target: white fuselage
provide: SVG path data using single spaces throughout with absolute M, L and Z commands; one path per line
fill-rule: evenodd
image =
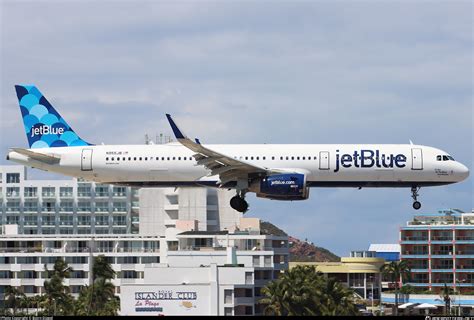
M 402 187 L 442 185 L 462 181 L 468 176 L 469 170 L 459 162 L 452 160 L 442 160 L 447 153 L 435 148 L 418 145 L 389 144 L 381 145 L 367 145 L 346 144 L 340 145 L 318 144 L 230 144 L 228 145 L 205 145 L 213 150 L 239 160 L 262 167 L 302 173 L 306 174 L 308 186 L 349 187 Z M 194 152 L 178 143 L 170 143 L 162 145 L 104 145 L 34 149 L 30 149 L 36 152 L 60 156 L 60 162 L 56 164 L 47 164 L 12 151 L 8 154 L 8 159 L 29 166 L 98 182 L 140 186 L 170 186 L 201 185 L 216 186 L 220 176 L 208 176 L 210 172 L 204 166 L 198 165 L 193 157 Z

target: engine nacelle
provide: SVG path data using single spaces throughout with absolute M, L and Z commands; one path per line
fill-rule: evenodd
M 251 184 L 249 190 L 256 193 L 257 197 L 267 198 L 277 200 L 306 200 L 309 196 L 309 187 L 306 186 L 306 175 L 299 173 L 288 173 L 284 174 L 279 174 L 270 176 L 257 180 Z

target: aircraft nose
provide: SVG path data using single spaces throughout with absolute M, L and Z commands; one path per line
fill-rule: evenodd
M 460 181 L 465 180 L 469 175 L 469 169 L 464 165 L 460 163 L 459 162 L 458 169 L 457 168 L 456 172 L 460 179 Z

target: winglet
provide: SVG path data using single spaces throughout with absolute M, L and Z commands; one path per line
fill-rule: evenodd
M 186 139 L 186 137 L 178 127 L 172 118 L 170 114 L 166 114 L 166 116 L 169 122 L 174 134 L 177 139 Z

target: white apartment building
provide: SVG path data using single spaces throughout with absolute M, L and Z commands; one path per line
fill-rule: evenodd
M 157 315 L 161 314 L 250 315 L 262 313 L 261 307 L 257 303 L 261 296 L 261 288 L 271 280 L 277 278 L 282 271 L 288 268 L 288 238 L 260 234 L 260 220 L 255 218 L 242 218 L 239 224 L 227 231 L 199 231 L 197 220 L 178 220 L 175 227 L 167 229 L 165 236 L 126 235 L 17 235 L 14 226 L 3 226 L 4 233 L 0 236 L 0 296 L 7 286 L 19 287 L 27 296 L 44 293 L 44 282 L 47 277 L 43 264 L 50 270 L 57 258 L 62 257 L 74 270 L 66 281 L 73 294 L 77 296 L 83 286 L 90 284 L 92 256 L 105 255 L 117 273 L 113 282 L 116 286 L 116 293 L 121 299 L 121 314 Z M 143 292 L 154 292 L 156 299 L 145 299 Z M 160 292 L 165 290 L 167 299 L 160 301 Z M 143 303 L 142 308 L 137 303 Z M 178 295 L 175 300 L 173 294 Z
M 28 180 L 26 167 L 20 166 L 0 166 L 0 225 L 7 225 L 14 224 L 19 225 L 19 234 L 129 234 L 138 232 L 138 219 L 139 209 L 138 190 L 127 187 L 105 185 L 73 179 L 65 180 Z
M 177 220 L 198 220 L 199 230 L 222 230 L 237 225 L 242 214 L 232 209 L 228 204 L 234 192 L 199 187 L 179 188 L 148 188 L 140 189 L 99 184 L 76 179 L 64 180 L 27 180 L 27 169 L 22 166 L 0 166 L 0 225 L 18 224 L 20 234 L 133 234 L 139 232 L 143 235 L 164 235 L 166 229 L 174 226 Z

